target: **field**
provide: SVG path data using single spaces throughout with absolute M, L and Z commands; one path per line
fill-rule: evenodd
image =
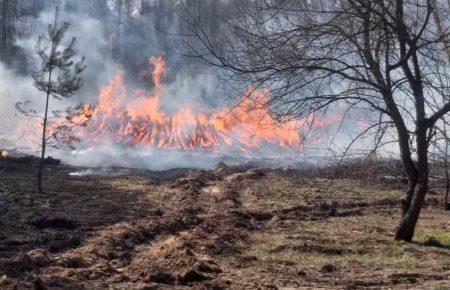
M 47 167 L 46 194 L 34 194 L 36 169 L 26 164 L 8 164 L 0 175 L 0 289 L 305 289 L 450 289 L 450 215 L 443 210 L 442 190 L 431 189 L 417 229 L 414 244 L 393 242 L 393 232 L 399 220 L 399 204 L 405 185 L 378 178 L 352 178 L 321 175 L 306 175 L 296 171 L 247 168 L 230 168 L 223 164 L 211 171 L 181 169 L 161 172 L 122 169 L 96 170 L 97 176 L 72 176 L 68 173 L 86 170 L 65 165 Z

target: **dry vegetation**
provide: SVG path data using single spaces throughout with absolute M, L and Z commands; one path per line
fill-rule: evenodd
M 416 242 L 411 244 L 393 242 L 393 232 L 400 214 L 399 203 L 404 191 L 402 184 L 388 184 L 374 178 L 369 182 L 362 179 L 330 178 L 323 176 L 306 177 L 289 171 L 228 168 L 222 165 L 212 172 L 193 170 L 175 170 L 162 173 L 130 170 L 126 176 L 104 177 L 72 177 L 67 173 L 81 169 L 64 166 L 48 166 L 47 194 L 34 195 L 34 169 L 27 165 L 9 165 L 0 176 L 0 214 L 2 229 L 0 240 L 0 289 L 155 289 L 182 288 L 209 289 L 381 289 L 448 289 L 450 285 L 450 220 L 442 205 L 442 192 L 435 190 L 430 192 L 417 229 Z

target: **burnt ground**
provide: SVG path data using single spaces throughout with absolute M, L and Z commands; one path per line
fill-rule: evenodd
M 438 188 L 430 192 L 416 232 L 416 243 L 393 242 L 392 235 L 399 218 L 399 202 L 402 196 L 402 184 L 391 184 L 375 179 L 308 177 L 285 171 L 252 169 L 238 170 L 222 166 L 213 171 L 179 170 L 160 173 L 128 170 L 124 176 L 97 176 L 83 177 L 69 176 L 70 172 L 82 170 L 64 165 L 47 167 L 46 194 L 35 194 L 34 166 L 17 164 L 7 166 L 0 175 L 0 289 L 315 289 L 450 289 L 450 217 L 443 209 L 442 194 Z

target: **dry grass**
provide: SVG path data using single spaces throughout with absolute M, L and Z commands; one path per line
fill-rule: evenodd
M 67 176 L 73 168 L 63 166 L 51 168 L 53 174 L 46 182 L 49 194 L 41 196 L 32 195 L 34 182 L 26 177 L 32 176 L 30 168 L 19 168 L 7 171 L 0 190 L 5 211 L 0 215 L 5 234 L 0 243 L 3 252 L 0 259 L 1 287 L 6 289 L 15 287 L 61 289 L 166 289 L 170 288 L 227 289 L 450 289 L 450 221 L 448 213 L 444 212 L 436 194 L 430 194 L 428 199 L 433 201 L 424 209 L 416 234 L 416 242 L 410 244 L 393 242 L 392 235 L 399 218 L 399 202 L 403 192 L 398 186 L 355 179 L 335 178 L 301 177 L 275 171 L 245 171 L 227 170 L 218 172 L 190 171 L 172 178 L 157 179 L 154 173 L 141 172 L 121 177 L 90 177 L 76 178 Z M 63 216 L 77 223 L 76 229 L 37 228 L 29 222 L 43 216 L 50 219 Z

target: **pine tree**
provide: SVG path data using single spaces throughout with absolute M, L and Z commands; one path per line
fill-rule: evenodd
M 38 179 L 37 189 L 40 194 L 42 191 L 42 179 L 47 143 L 52 136 L 47 136 L 47 131 L 48 119 L 50 96 L 56 99 L 60 100 L 71 96 L 82 87 L 82 80 L 80 76 L 86 67 L 84 64 L 84 58 L 76 62 L 73 60 L 76 55 L 74 47 L 76 41 L 73 37 L 68 46 L 62 47 L 61 43 L 70 23 L 64 22 L 60 25 L 58 22 L 58 9 L 56 7 L 54 23 L 48 26 L 47 36 L 39 36 L 36 48 L 36 52 L 42 60 L 41 69 L 33 74 L 36 88 L 45 93 L 46 97 L 45 104 L 45 110 L 43 118 L 43 126 L 41 144 L 41 158 L 37 177 Z M 50 51 L 44 42 L 51 46 Z

